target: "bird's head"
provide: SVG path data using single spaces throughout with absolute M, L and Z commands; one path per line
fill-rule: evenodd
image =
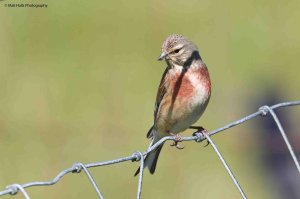
M 173 34 L 168 37 L 167 37 L 162 46 L 162 52 L 158 60 L 165 60 L 172 65 L 176 65 L 183 66 L 188 60 L 192 58 L 192 57 L 196 52 L 198 55 L 197 47 L 196 45 L 185 37 L 181 35 L 177 34 Z

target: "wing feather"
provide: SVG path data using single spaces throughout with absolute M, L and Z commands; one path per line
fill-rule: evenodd
M 166 92 L 166 84 L 165 86 L 166 77 L 169 71 L 170 67 L 168 66 L 165 70 L 161 79 L 160 84 L 158 88 L 156 99 L 156 100 L 154 108 L 154 124 L 150 129 L 147 134 L 147 138 L 151 138 L 152 136 L 153 128 L 155 128 L 155 123 L 159 108 L 159 107 L 164 96 Z
M 156 119 L 160 104 L 165 94 L 167 89 L 166 88 L 166 83 L 165 85 L 166 77 L 170 69 L 171 68 L 167 67 L 164 72 L 161 80 L 160 83 L 157 93 L 155 105 L 154 110 L 154 124 L 156 120 Z M 155 127 L 155 124 L 154 125 Z

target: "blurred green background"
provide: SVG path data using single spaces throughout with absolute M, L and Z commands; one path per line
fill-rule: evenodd
M 169 34 L 178 33 L 185 35 L 197 44 L 203 59 L 209 67 L 213 86 L 212 98 L 206 112 L 197 124 L 212 130 L 256 111 L 260 104 L 256 104 L 258 99 L 266 97 L 270 89 L 278 91 L 279 101 L 300 100 L 300 69 L 299 65 L 300 45 L 300 2 L 296 0 L 285 1 L 240 1 L 236 0 L 226 1 L 113 1 L 18 1 L 6 0 L 0 3 L 0 190 L 4 189 L 7 184 L 50 180 L 62 170 L 71 166 L 76 162 L 88 163 L 107 160 L 129 155 L 138 150 L 143 151 L 150 145 L 145 135 L 153 120 L 153 108 L 158 85 L 166 63 L 156 62 L 163 41 Z M 167 143 L 160 157 L 156 173 L 152 176 L 145 170 L 142 197 L 147 198 L 165 199 L 172 198 L 220 198 L 229 199 L 241 197 L 211 147 L 203 147 L 204 143 L 184 142 L 185 150 L 176 150 Z M 213 137 L 234 172 L 249 198 L 279 198 L 276 190 L 270 182 L 266 168 L 262 167 L 260 157 L 261 151 L 260 138 L 264 131 L 258 131 L 254 120 Z M 116 165 L 90 169 L 106 198 L 136 198 L 137 179 L 132 177 L 139 164 L 127 162 Z M 27 189 L 31 198 L 97 198 L 95 193 L 86 176 L 82 174 L 66 175 L 56 186 L 31 188 Z M 48 9 L 20 8 L 5 8 L 4 3 L 48 3 Z M 289 116 L 289 123 L 299 128 L 300 107 L 287 108 Z M 20 193 L 13 198 L 23 198 Z M 184 135 L 189 135 L 194 131 L 189 131 Z

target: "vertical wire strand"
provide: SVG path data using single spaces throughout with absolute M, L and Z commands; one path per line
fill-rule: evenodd
M 30 199 L 29 195 L 28 194 L 22 186 L 18 185 L 19 187 L 19 189 L 26 199 Z
M 140 170 L 139 177 L 138 186 L 137 195 L 137 199 L 140 199 L 141 198 L 142 186 L 143 177 L 144 165 L 144 161 L 143 154 L 141 152 L 137 152 L 140 156 Z
M 217 148 L 217 147 L 212 140 L 208 134 L 204 133 L 203 133 L 206 138 L 212 146 L 215 151 L 217 154 L 219 158 L 223 164 L 228 173 L 232 179 L 234 183 L 239 191 L 243 199 L 247 199 L 246 195 L 245 194 L 237 180 L 230 168 L 227 164 L 225 160 L 222 156 L 218 149 Z
M 290 143 L 284 130 L 276 114 L 270 107 L 266 106 L 263 107 L 268 110 L 273 118 L 283 138 L 293 160 L 296 166 L 299 173 L 300 173 L 300 169 L 299 162 Z
M 102 194 L 99 189 L 97 184 L 88 170 L 85 166 L 84 164 L 80 163 L 76 163 L 74 167 L 76 170 L 76 172 L 79 172 L 82 168 L 86 174 L 87 175 L 95 190 L 97 194 L 100 199 L 104 199 L 103 195 Z

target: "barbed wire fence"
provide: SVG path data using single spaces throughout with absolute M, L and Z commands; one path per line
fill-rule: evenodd
M 285 102 L 269 106 L 266 105 L 259 108 L 258 111 L 222 127 L 209 132 L 205 133 L 199 130 L 194 133 L 193 136 L 187 137 L 182 137 L 181 141 L 193 141 L 200 142 L 206 139 L 211 145 L 215 151 L 232 180 L 239 192 L 241 196 L 241 198 L 246 199 L 247 197 L 233 173 L 215 144 L 211 138 L 211 136 L 243 123 L 256 117 L 261 116 L 265 116 L 270 114 L 275 122 L 283 138 L 292 158 L 300 175 L 300 168 L 299 163 L 291 145 L 283 128 L 274 110 L 280 108 L 284 107 L 300 105 L 300 101 L 292 101 L 290 102 Z M 169 136 L 163 138 L 158 142 L 144 152 L 135 152 L 129 156 L 111 160 L 107 161 L 91 163 L 87 164 L 80 163 L 76 163 L 70 168 L 68 168 L 62 171 L 53 179 L 49 181 L 43 181 L 30 182 L 23 184 L 14 184 L 7 186 L 5 190 L 0 191 L 0 196 L 7 195 L 7 194 L 14 195 L 21 191 L 25 199 L 31 199 L 25 189 L 36 186 L 50 186 L 55 184 L 62 179 L 62 177 L 69 173 L 79 173 L 83 170 L 86 174 L 97 194 L 100 199 L 104 199 L 99 187 L 91 174 L 87 168 L 97 167 L 120 163 L 127 161 L 140 161 L 140 167 L 143 168 L 144 164 L 144 157 L 149 153 L 168 140 L 173 140 L 173 141 L 177 138 L 173 136 Z M 143 170 L 142 168 L 139 174 L 137 192 L 137 199 L 141 198 L 142 187 L 143 177 Z

